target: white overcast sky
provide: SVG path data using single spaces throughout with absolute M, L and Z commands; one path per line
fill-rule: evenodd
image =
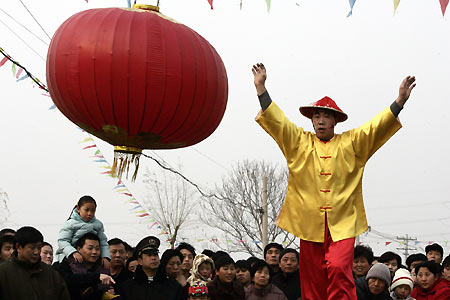
M 243 0 L 243 9 L 239 10 L 239 0 L 214 0 L 214 10 L 210 9 L 207 0 L 160 0 L 162 13 L 194 29 L 214 46 L 224 61 L 229 79 L 228 105 L 222 123 L 208 139 L 191 148 L 155 152 L 173 166 L 183 164 L 184 174 L 205 188 L 212 188 L 235 162 L 245 159 L 259 159 L 284 164 L 284 158 L 276 145 L 254 120 L 259 107 L 250 70 L 253 63 L 264 62 L 268 70 L 267 86 L 273 98 L 293 122 L 312 131 L 311 123 L 298 113 L 298 107 L 327 95 L 333 98 L 350 118 L 336 129 L 340 132 L 359 126 L 390 104 L 396 98 L 399 84 L 406 75 L 416 75 L 417 86 L 400 117 L 404 127 L 372 157 L 367 166 L 363 181 L 365 201 L 369 223 L 375 231 L 392 236 L 410 235 L 420 240 L 418 252 L 430 241 L 450 241 L 450 197 L 448 192 L 450 159 L 449 103 L 450 81 L 450 16 L 443 17 L 437 0 L 402 0 L 394 16 L 392 0 L 357 0 L 352 17 L 346 18 L 349 8 L 348 0 L 272 0 L 271 12 L 267 12 L 264 0 Z M 0 69 L 1 90 L 0 105 L 0 188 L 9 194 L 10 226 L 34 225 L 41 230 L 49 242 L 55 243 L 59 229 L 80 195 L 89 194 L 99 201 L 97 216 L 105 223 L 107 237 L 118 236 L 134 244 L 146 234 L 159 234 L 155 229 L 150 230 L 131 213 L 125 197 L 114 192 L 115 181 L 101 174 L 99 164 L 93 162 L 89 150 L 82 151 L 79 142 L 87 137 L 58 112 L 47 110 L 53 104 L 28 80 L 16 83 L 11 71 L 12 66 L 8 63 Z M 15 36 L 4 24 L 0 23 L 0 47 L 45 82 L 45 61 L 34 52 L 45 58 L 48 48 L 0 11 L 0 20 L 7 24 L 21 39 Z M 63 21 L 77 12 L 98 7 L 127 6 L 126 0 L 106 1 L 102 0 L 38 1 L 22 0 L 51 37 Z M 0 7 L 45 41 L 49 41 L 19 1 L 2 1 Z M 372 233 L 362 236 L 362 241 L 371 245 L 377 254 L 400 247 L 395 242 L 385 248 L 387 238 Z M 129 188 L 138 199 L 145 193 L 141 177 Z M 141 175 L 145 169 L 158 170 L 159 166 L 145 158 L 141 158 Z M 108 160 L 112 161 L 112 147 L 100 141 L 99 145 Z M 200 249 L 210 245 L 194 242 L 203 236 L 198 232 L 186 235 Z M 449 243 L 445 253 L 450 252 Z M 34 50 L 29 49 L 22 39 Z

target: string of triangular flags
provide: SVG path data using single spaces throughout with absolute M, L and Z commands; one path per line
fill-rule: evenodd
M 8 61 L 12 63 L 11 69 L 12 69 L 13 76 L 16 78 L 16 82 L 19 82 L 27 78 L 29 78 L 34 81 L 35 84 L 41 89 L 48 93 L 48 89 L 47 88 L 38 78 L 31 74 L 28 70 L 15 60 L 8 54 L 6 52 L 3 48 L 0 47 L 0 52 L 3 56 L 3 57 L 0 61 L 0 67 L 4 66 Z M 22 73 L 25 72 L 24 76 Z
M 449 240 L 435 241 L 422 241 L 416 240 L 411 242 L 415 242 L 409 244 L 414 244 L 414 246 L 426 245 L 430 245 L 434 243 L 437 243 L 444 247 L 448 247 L 449 245 Z M 389 241 L 381 241 L 379 242 L 374 242 L 366 243 L 369 244 L 376 244 L 378 245 L 383 244 L 386 246 L 388 246 L 393 243 L 397 243 L 397 244 L 402 246 L 406 246 L 406 242 L 404 241 L 395 241 L 397 242 Z M 365 241 L 361 241 L 360 240 L 359 245 L 366 244 Z
M 16 79 L 16 83 L 25 79 L 30 78 L 41 89 L 46 93 L 41 94 L 50 98 L 47 87 L 35 76 L 31 73 L 23 66 L 15 60 L 0 47 L 0 53 L 4 56 L 0 61 L 0 67 L 4 66 L 7 62 L 11 62 L 11 68 L 13 75 Z M 140 204 L 123 182 L 119 180 L 115 185 L 114 190 L 127 198 L 126 202 L 134 206 L 134 207 L 130 209 L 138 218 L 147 218 L 146 222 L 150 223 L 156 221 L 150 217 L 150 214 Z M 79 143 L 84 143 L 91 142 L 88 146 L 83 147 L 83 150 L 91 149 L 95 150 L 93 157 L 95 162 L 106 164 L 100 167 L 104 169 L 102 174 L 111 176 L 111 167 L 106 160 L 98 148 L 91 135 L 87 132 L 85 133 L 89 136 Z M 166 230 L 161 226 L 157 223 L 157 228 L 162 230 L 160 234 L 168 234 Z M 54 104 L 48 109 L 52 110 L 56 108 Z M 22 75 L 24 71 L 26 73 Z
M 439 0 L 439 2 L 441 7 L 442 15 L 445 16 L 446 9 L 449 3 L 449 0 Z M 356 0 L 349 0 L 350 10 L 346 17 L 348 17 L 352 16 L 353 12 L 353 10 Z M 395 14 L 400 3 L 400 0 L 393 0 L 394 10 L 394 14 Z M 270 12 L 271 2 L 271 0 L 265 0 L 267 8 L 267 11 Z M 213 8 L 213 0 L 207 0 L 211 8 L 212 10 Z M 241 10 L 242 8 L 242 0 L 241 0 L 240 5 Z

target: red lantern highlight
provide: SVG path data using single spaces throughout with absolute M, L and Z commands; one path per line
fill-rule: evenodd
M 132 8 L 115 8 L 93 9 L 78 13 L 66 20 L 55 33 L 50 45 L 47 58 L 47 80 L 50 94 L 56 106 L 71 121 L 86 131 L 115 146 L 115 163 L 120 163 L 119 176 L 132 161 L 137 166 L 142 149 L 173 149 L 194 145 L 211 135 L 220 123 L 226 108 L 228 93 L 228 83 L 225 67 L 218 53 L 206 40 L 193 30 L 161 14 L 156 7 L 145 5 L 136 5 Z

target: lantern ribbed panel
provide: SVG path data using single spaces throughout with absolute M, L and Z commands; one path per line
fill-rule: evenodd
M 145 149 L 179 148 L 195 144 L 209 136 L 218 126 L 223 116 L 227 104 L 228 88 L 226 71 L 222 61 L 213 47 L 203 38 L 191 29 L 154 12 L 114 8 L 86 10 L 69 18 L 56 32 L 49 47 L 47 63 L 47 81 L 53 101 L 63 114 L 73 122 L 90 133 L 114 145 L 127 146 Z

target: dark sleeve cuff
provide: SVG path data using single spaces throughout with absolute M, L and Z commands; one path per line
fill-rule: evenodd
M 399 106 L 395 100 L 391 105 L 390 108 L 394 116 L 395 117 L 397 118 L 399 114 L 402 109 L 403 108 Z
M 265 111 L 269 106 L 272 102 L 272 101 L 269 94 L 267 90 L 264 93 L 258 96 L 260 103 L 260 104 L 262 111 Z

